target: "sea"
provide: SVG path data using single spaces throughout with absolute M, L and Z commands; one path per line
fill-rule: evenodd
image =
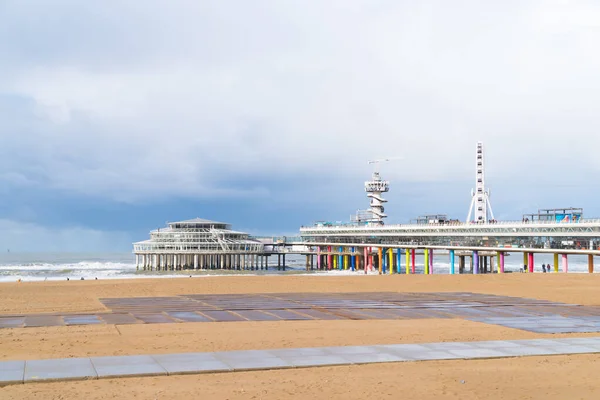
M 307 259 L 303 256 L 290 254 L 286 256 L 286 271 L 278 271 L 276 267 L 276 257 L 271 257 L 268 271 L 193 270 L 173 271 L 151 271 L 137 270 L 135 264 L 135 256 L 131 253 L 19 253 L 7 252 L 0 255 L 0 282 L 59 280 L 120 279 L 145 278 L 171 278 L 244 275 L 265 275 L 306 274 L 328 276 L 351 275 L 364 275 L 363 271 L 340 270 L 328 271 L 306 271 L 305 264 Z M 569 255 L 569 273 L 582 273 L 588 271 L 587 256 Z M 505 258 L 505 272 L 520 272 L 523 267 L 522 263 L 523 259 L 521 253 L 513 253 Z M 447 274 L 449 270 L 448 254 L 435 254 L 433 274 Z M 535 254 L 535 272 L 542 272 L 542 264 L 552 264 L 554 257 L 550 254 Z M 416 255 L 416 273 L 423 273 L 423 256 Z M 404 257 L 402 257 L 402 271 L 404 271 Z M 377 274 L 377 271 L 372 271 L 371 274 Z

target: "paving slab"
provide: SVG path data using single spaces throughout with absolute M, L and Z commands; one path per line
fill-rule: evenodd
M 245 319 L 240 316 L 237 315 L 227 311 L 202 311 L 202 313 L 217 322 L 223 322 L 242 321 L 246 321 Z
M 115 314 L 101 314 L 98 316 L 108 324 L 122 325 L 123 324 L 137 324 L 142 322 L 138 320 L 130 314 L 123 314 L 117 313 Z
M 500 348 L 493 349 L 477 348 L 471 348 L 469 349 L 454 349 L 448 350 L 449 353 L 454 354 L 466 359 L 477 358 L 489 358 L 506 357 L 511 355 L 506 353 Z
M 591 347 L 582 345 L 568 344 L 560 346 L 551 346 L 553 347 L 547 346 L 556 354 L 577 354 L 592 353 L 596 353 L 600 352 L 600 350 L 596 348 Z
M 531 328 L 523 329 L 535 333 L 550 334 L 571 333 L 589 332 L 589 329 L 587 328 L 579 332 L 578 332 L 578 328 L 566 328 L 550 327 L 552 328 L 544 327 L 534 327 L 536 328 Z
M 279 321 L 282 319 L 278 317 L 259 310 L 237 310 L 236 313 L 246 319 L 250 321 Z
M 15 328 L 24 327 L 25 319 L 25 317 L 6 317 L 4 318 L 0 318 L 0 328 Z
M 339 320 L 346 319 L 344 317 L 330 313 L 329 313 L 315 309 L 302 309 L 298 311 L 300 311 L 304 314 L 305 314 L 315 319 L 320 320 Z
M 230 366 L 233 371 L 241 371 L 261 369 L 277 369 L 294 368 L 293 364 L 278 357 L 274 357 L 262 358 L 264 357 L 256 358 L 237 358 L 223 359 L 223 362 Z
M 192 311 L 182 311 L 178 312 L 174 311 L 167 312 L 167 314 L 173 318 L 183 321 L 188 322 L 210 322 L 211 319 Z
M 67 326 L 74 325 L 83 325 L 100 324 L 105 323 L 96 315 L 72 315 L 63 317 L 64 321 Z
M 332 313 L 345 319 L 359 320 L 370 319 L 375 319 L 375 317 L 368 317 L 367 315 L 349 310 L 349 309 L 340 308 L 338 309 L 326 309 L 327 311 Z
M 412 353 L 418 354 L 420 352 L 430 352 L 431 350 L 430 348 L 426 347 L 422 344 L 395 344 L 391 345 L 377 345 L 387 352 L 391 351 L 395 352 Z
M 473 344 L 469 343 L 461 342 L 439 342 L 435 343 L 430 343 L 422 344 L 422 346 L 432 350 L 438 351 L 442 350 L 442 351 L 458 349 L 469 349 L 473 348 Z
M 151 356 L 152 358 L 166 370 L 169 375 L 182 374 L 190 374 L 216 372 L 224 372 L 233 370 L 230 366 L 219 360 L 214 355 L 214 353 L 181 353 L 179 354 L 164 354 Z
M 24 382 L 59 381 L 90 379 L 96 379 L 98 376 L 89 358 L 67 358 L 63 359 L 31 360 L 25 361 L 25 367 Z
M 155 359 L 148 355 L 141 355 L 137 356 L 120 356 L 98 357 L 92 357 L 91 361 L 97 372 L 99 378 L 111 378 L 137 376 L 148 376 L 167 375 L 167 372 Z
M 133 316 L 138 319 L 145 323 L 172 323 L 176 321 L 174 320 L 165 314 L 161 313 L 150 313 L 148 314 L 134 313 Z
M 324 366 L 345 365 L 349 363 L 347 359 L 337 355 L 327 355 L 323 356 L 319 355 L 314 356 L 294 356 L 282 357 L 283 360 L 296 367 Z
M 272 353 L 267 350 L 241 350 L 237 351 L 217 352 L 213 354 L 219 359 L 224 361 L 233 360 L 245 359 L 249 359 L 270 358 L 275 357 Z
M 387 349 L 377 346 L 342 346 L 338 347 L 329 347 L 321 348 L 329 354 L 338 355 L 363 354 L 370 354 L 385 353 Z
M 589 345 L 600 345 L 600 337 L 590 337 L 588 338 L 566 338 L 556 339 L 555 341 L 562 344 L 568 344 Z
M 553 347 L 532 346 L 528 346 L 524 345 L 519 347 L 510 347 L 502 348 L 502 352 L 506 353 L 507 355 L 518 356 L 523 356 L 544 355 L 551 355 L 555 354 L 552 348 Z
M 267 312 L 276 316 L 284 320 L 312 320 L 315 319 L 309 316 L 300 314 L 299 314 L 293 311 L 289 310 L 268 310 Z
M 25 361 L 2 361 L 0 364 L 0 386 L 12 384 L 22 384 L 24 381 Z
M 348 361 L 353 364 L 381 363 L 390 362 L 396 362 L 413 361 L 413 359 L 407 357 L 403 357 L 397 354 L 389 353 L 364 353 L 362 354 L 357 353 L 353 354 L 343 354 L 342 357 Z
M 548 346 L 548 347 L 560 345 L 563 344 L 559 341 L 562 339 L 522 339 L 520 340 L 509 340 L 509 343 L 510 342 L 527 346 Z
M 509 341 L 483 341 L 479 342 L 472 342 L 473 346 L 480 348 L 488 348 L 492 349 L 499 348 L 505 348 L 510 347 L 514 348 L 523 347 L 523 345 L 521 344 Z
M 387 345 L 381 346 L 386 348 L 386 352 L 398 355 L 405 358 L 416 360 L 446 359 L 459 358 L 458 356 L 452 354 L 445 350 L 427 347 L 423 344 L 407 344 L 405 345 Z
M 36 327 L 57 326 L 64 326 L 64 322 L 61 316 L 45 315 L 38 316 L 25 316 L 24 327 Z
M 394 353 L 406 358 L 416 361 L 438 360 L 459 359 L 463 357 L 458 356 L 447 351 L 431 351 L 418 354 L 409 352 L 405 353 L 398 351 L 394 351 Z

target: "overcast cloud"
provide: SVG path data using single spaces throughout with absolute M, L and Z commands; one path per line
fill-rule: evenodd
M 482 140 L 487 150 L 489 179 L 534 187 L 558 182 L 581 185 L 597 180 L 599 170 L 600 86 L 600 3 L 591 1 L 430 1 L 366 0 L 238 1 L 132 0 L 85 2 L 78 0 L 0 1 L 0 186 L 6 193 L 33 188 L 134 203 L 152 199 L 221 197 L 264 198 L 279 190 L 268 183 L 270 179 L 305 179 L 312 174 L 328 174 L 291 195 L 310 196 L 316 189 L 363 181 L 370 173 L 368 159 L 395 156 L 405 157 L 381 167 L 385 177 L 399 186 L 430 182 L 474 180 L 474 142 Z M 518 202 L 520 195 L 503 193 L 505 201 Z M 244 179 L 252 184 L 235 185 Z

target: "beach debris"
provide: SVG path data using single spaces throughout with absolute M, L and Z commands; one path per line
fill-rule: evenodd
M 461 384 L 465 384 L 465 380 L 461 380 L 460 382 Z

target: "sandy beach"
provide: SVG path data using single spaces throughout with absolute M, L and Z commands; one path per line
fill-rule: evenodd
M 395 398 L 401 393 L 403 397 L 419 399 L 448 398 L 545 398 L 597 398 L 600 384 L 592 374 L 600 355 L 577 355 L 517 358 L 491 360 L 439 361 L 238 373 L 150 378 L 136 378 L 18 385 L 0 388 L 0 398 L 129 398 L 156 399 L 180 398 L 279 399 L 294 395 L 299 398 Z M 414 320 L 373 320 L 238 322 L 73 326 L 0 329 L 0 359 L 5 360 L 258 349 L 449 341 L 465 341 L 584 336 L 597 336 L 597 334 L 541 334 L 459 319 L 418 319 Z M 600 275 L 508 274 L 473 276 L 311 276 L 223 277 L 11 283 L 0 285 L 0 312 L 1 316 L 59 312 L 80 313 L 107 311 L 99 298 L 170 296 L 185 294 L 317 292 L 470 292 L 524 297 L 587 305 L 600 305 Z

